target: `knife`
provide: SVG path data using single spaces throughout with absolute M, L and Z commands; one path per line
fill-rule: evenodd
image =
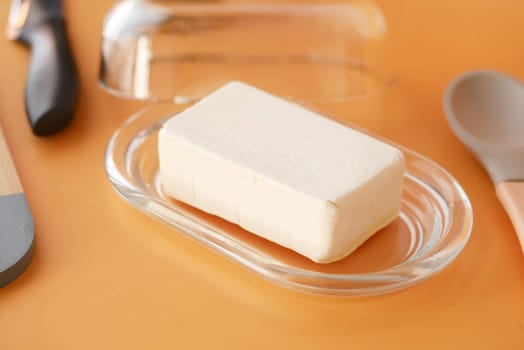
M 34 249 L 34 226 L 32 216 L 26 198 L 19 180 L 0 126 L 0 287 L 2 287 L 10 282 L 20 275 L 26 268 L 29 264 L 32 258 Z
M 25 109 L 34 134 L 40 136 L 53 134 L 59 131 L 69 124 L 73 117 L 77 99 L 79 82 L 76 68 L 67 38 L 66 27 L 60 0 L 12 0 L 6 34 L 9 39 L 21 42 L 31 48 L 31 56 L 25 90 Z

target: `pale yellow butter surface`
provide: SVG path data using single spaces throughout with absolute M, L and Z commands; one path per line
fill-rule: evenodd
M 345 257 L 378 230 L 391 222 L 399 213 L 404 169 L 403 154 L 397 148 L 296 105 L 240 82 L 231 82 L 212 93 L 193 106 L 167 121 L 159 133 L 158 146 L 162 186 L 166 194 L 207 212 L 214 214 L 239 225 L 251 232 L 295 251 L 317 262 L 327 263 Z

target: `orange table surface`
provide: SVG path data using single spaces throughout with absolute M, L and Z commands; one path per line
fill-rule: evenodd
M 117 126 L 138 108 L 136 104 L 107 95 L 97 84 L 100 39 L 103 17 L 113 2 L 108 0 L 78 1 L 64 1 L 71 39 L 81 78 L 81 96 L 75 121 L 59 135 L 39 139 L 30 133 L 23 106 L 23 91 L 29 58 L 27 49 L 6 39 L 0 41 L 0 119 L 31 208 L 37 229 L 36 252 L 31 266 L 18 280 L 0 290 L 0 349 L 195 349 L 202 348 L 255 349 L 437 349 L 524 349 L 524 258 L 509 219 L 498 201 L 488 176 L 448 128 L 441 106 L 443 89 L 453 76 L 473 68 L 497 69 L 524 79 L 524 2 L 516 0 L 415 0 L 379 1 L 389 23 L 389 47 L 392 69 L 396 78 L 396 99 L 388 113 L 377 119 L 362 119 L 363 126 L 428 156 L 448 169 L 461 183 L 472 201 L 475 218 L 472 236 L 464 251 L 447 269 L 417 286 L 392 294 L 362 298 L 330 298 L 302 294 L 271 284 L 143 215 L 120 199 L 108 183 L 102 161 L 107 141 Z M 0 3 L 0 28 L 6 25 L 9 1 Z

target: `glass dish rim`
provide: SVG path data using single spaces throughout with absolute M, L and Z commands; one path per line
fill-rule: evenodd
M 357 126 L 349 125 L 383 140 L 401 149 L 404 153 L 414 157 L 426 163 L 436 170 L 448 180 L 448 184 L 456 196 L 455 202 L 461 204 L 464 212 L 464 218 L 461 223 L 451 222 L 446 231 L 444 237 L 450 237 L 452 228 L 455 236 L 445 256 L 436 266 L 427 266 L 435 256 L 445 242 L 440 242 L 425 254 L 401 264 L 379 271 L 364 273 L 342 274 L 334 274 L 326 272 L 313 272 L 306 269 L 292 267 L 291 270 L 282 264 L 269 264 L 262 260 L 263 256 L 250 249 L 243 251 L 243 261 L 239 261 L 238 256 L 231 256 L 229 251 L 215 247 L 208 248 L 266 279 L 270 280 L 293 290 L 315 294 L 324 294 L 340 296 L 352 296 L 373 295 L 396 291 L 416 284 L 434 275 L 447 267 L 461 252 L 470 238 L 473 224 L 473 213 L 471 203 L 466 193 L 456 179 L 445 169 L 430 159 L 410 149 L 375 135 Z M 152 218 L 169 226 L 179 233 L 205 246 L 205 240 L 178 226 L 174 227 L 171 223 L 131 199 L 131 195 L 146 197 L 151 202 L 167 210 L 174 210 L 162 200 L 148 195 L 136 187 L 120 172 L 113 158 L 115 146 L 124 130 L 146 114 L 152 108 L 159 105 L 153 103 L 127 118 L 113 133 L 107 145 L 104 156 L 105 171 L 109 181 L 115 190 L 126 202 Z M 362 281 L 368 283 L 380 282 L 385 285 L 367 286 L 359 289 L 351 288 L 347 289 L 308 284 L 299 280 L 311 278 L 328 282 L 357 282 Z M 158 128 L 166 117 L 155 119 L 154 124 L 136 134 L 131 141 L 143 136 Z M 414 264 L 418 264 L 422 273 L 413 274 L 408 271 Z M 448 204 L 446 199 L 440 194 L 441 199 Z M 246 260 L 246 251 L 250 260 Z M 439 193 L 437 189 L 433 188 L 434 192 Z M 287 277 L 283 281 L 282 276 Z M 126 152 L 130 145 L 128 143 Z

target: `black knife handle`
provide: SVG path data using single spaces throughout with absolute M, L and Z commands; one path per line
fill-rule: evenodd
M 42 136 L 55 133 L 67 126 L 73 117 L 75 109 L 79 85 L 77 72 L 67 37 L 64 19 L 60 17 L 54 17 L 39 22 L 22 30 L 19 39 L 31 47 L 31 56 L 25 91 L 25 105 L 28 118 L 34 134 Z

